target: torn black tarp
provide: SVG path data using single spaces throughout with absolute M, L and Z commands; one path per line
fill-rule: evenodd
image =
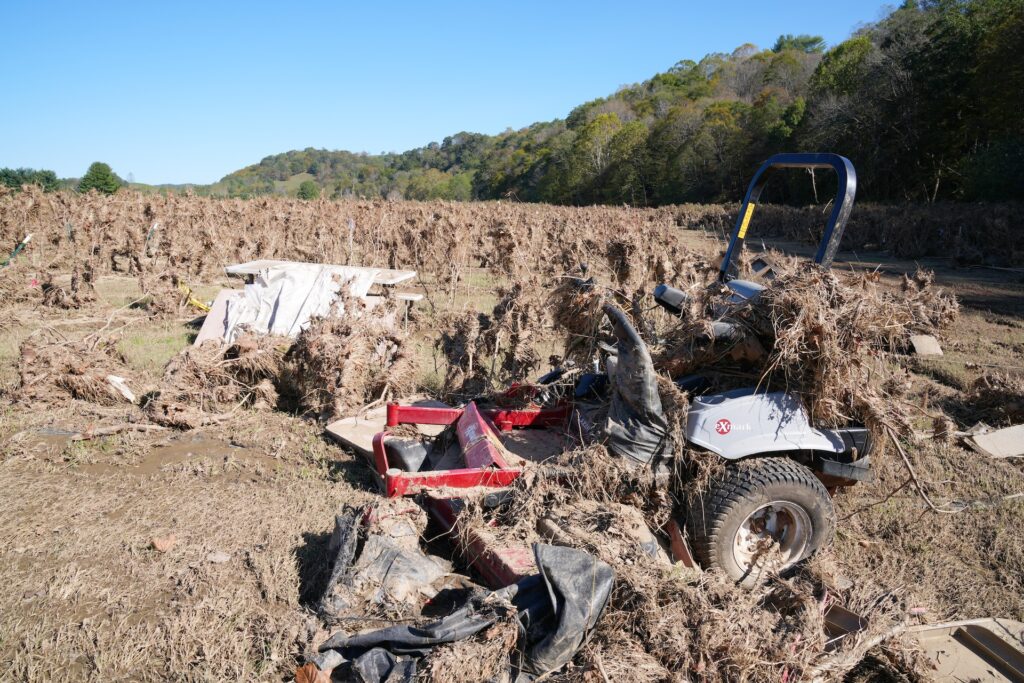
M 411 617 L 419 616 L 422 606 L 449 583 L 451 565 L 447 560 L 425 553 L 420 546 L 420 533 L 426 525 L 425 512 L 412 501 L 390 500 L 384 503 L 362 508 L 345 507 L 335 518 L 335 528 L 329 544 L 329 552 L 334 557 L 330 575 L 317 605 L 321 617 L 328 621 L 348 618 L 375 605 L 385 605 L 392 611 Z
M 511 679 L 524 682 L 565 665 L 571 659 L 599 618 L 607 602 L 614 580 L 614 574 L 610 566 L 582 550 L 536 543 L 533 550 L 540 573 L 493 593 L 473 596 L 467 604 L 447 617 L 421 626 L 399 625 L 355 635 L 338 632 L 320 646 L 320 652 L 335 651 L 351 664 L 353 675 L 368 682 L 412 680 L 416 674 L 416 659 L 425 655 L 434 647 L 472 637 L 500 619 L 516 617 L 521 627 L 516 650 L 509 663 Z
M 606 303 L 602 308 L 611 322 L 617 341 L 617 354 L 614 360 L 609 359 L 608 372 L 611 385 L 611 401 L 605 430 L 609 449 L 618 454 L 647 465 L 664 451 L 667 439 L 668 427 L 657 385 L 657 378 L 648 348 L 624 312 L 616 306 Z
M 337 611 L 343 606 L 335 604 L 333 597 L 334 588 L 340 584 L 348 585 L 351 581 L 348 576 L 357 548 L 359 537 L 359 526 L 365 510 L 346 505 L 340 513 L 335 516 L 335 527 L 329 542 L 328 551 L 333 558 L 330 576 L 317 606 L 321 614 L 328 615 Z
M 607 602 L 614 580 L 614 573 L 610 566 L 581 550 L 565 547 L 534 544 L 534 553 L 543 583 L 546 613 L 540 623 L 548 622 L 547 626 L 540 629 L 536 640 L 530 641 L 531 623 L 527 597 L 533 594 L 525 590 L 519 600 L 513 599 L 518 609 L 519 618 L 527 633 L 527 647 L 521 649 L 522 654 L 521 669 L 525 672 L 538 675 L 559 669 L 569 661 L 582 644 L 585 637 L 596 624 Z

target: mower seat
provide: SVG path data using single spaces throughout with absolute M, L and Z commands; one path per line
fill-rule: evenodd
M 710 386 L 710 382 L 705 376 L 698 374 L 690 374 L 675 379 L 674 383 L 679 389 L 692 395 L 698 395 L 702 393 Z

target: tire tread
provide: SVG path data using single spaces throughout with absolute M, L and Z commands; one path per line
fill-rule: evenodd
M 830 501 L 830 496 L 824 486 L 811 470 L 788 457 L 766 457 L 741 461 L 728 467 L 724 476 L 712 482 L 702 500 L 690 505 L 687 515 L 687 525 L 690 532 L 692 548 L 698 562 L 706 567 L 713 563 L 716 540 L 733 509 L 751 498 L 759 490 L 771 484 L 787 484 L 810 489 L 824 500 Z M 818 545 L 823 546 L 830 543 L 834 534 L 835 519 L 834 510 L 830 504 L 827 511 L 829 524 L 825 536 Z M 702 529 L 704 533 L 696 533 L 697 529 Z

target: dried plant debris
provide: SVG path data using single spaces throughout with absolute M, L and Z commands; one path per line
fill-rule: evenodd
M 11 263 L 0 267 L 0 307 L 7 309 L 17 304 L 34 303 L 41 300 L 41 292 L 38 269 L 24 259 L 16 259 Z
M 40 286 L 43 304 L 50 307 L 66 309 L 77 309 L 96 300 L 96 294 L 94 284 L 94 274 L 91 265 L 87 264 L 83 268 L 75 267 L 72 271 L 69 284 L 66 288 L 56 283 L 52 273 L 48 274 Z
M 154 422 L 167 426 L 190 429 L 221 421 L 231 412 L 242 407 L 265 409 L 277 407 L 280 399 L 278 389 L 284 366 L 284 356 L 291 340 L 272 336 L 244 335 L 233 344 L 224 346 L 215 341 L 187 348 L 171 360 L 166 367 L 160 389 L 149 398 L 145 407 L 148 417 Z
M 93 336 L 77 341 L 63 339 L 54 333 L 32 336 L 20 345 L 19 384 L 15 398 L 21 401 L 43 405 L 72 398 L 104 405 L 113 405 L 131 402 L 126 394 L 118 385 L 132 376 L 125 359 L 117 349 L 117 339 Z
M 461 313 L 452 313 L 442 319 L 440 332 L 434 345 L 442 354 L 447 364 L 442 390 L 444 396 L 451 397 L 462 395 L 478 395 L 490 389 L 490 376 L 485 357 L 486 349 L 482 331 L 484 326 L 489 324 L 489 318 L 472 309 Z
M 177 274 L 173 272 L 165 272 L 153 275 L 147 275 L 143 270 L 138 277 L 140 288 L 145 298 L 145 309 L 153 316 L 159 318 L 175 317 L 181 315 L 185 310 L 189 296 L 187 289 L 182 287 L 182 282 Z
M 523 380 L 540 367 L 541 359 L 535 347 L 535 342 L 549 325 L 544 285 L 538 277 L 515 281 L 511 286 L 498 288 L 496 293 L 500 299 L 493 309 L 490 323 L 484 331 L 489 354 L 498 359 L 497 368 L 500 372 L 498 382 L 505 383 Z
M 542 541 L 583 549 L 612 566 L 616 579 L 608 607 L 586 646 L 576 655 L 572 669 L 555 676 L 554 680 L 587 680 L 585 672 L 605 673 L 609 680 L 667 680 L 696 678 L 715 681 L 801 679 L 821 669 L 836 678 L 854 666 L 877 636 L 890 634 L 902 622 L 908 605 L 864 572 L 855 585 L 837 580 L 841 573 L 828 552 L 820 553 L 786 578 L 775 576 L 751 591 L 714 572 L 696 573 L 671 563 L 653 536 L 672 514 L 673 505 L 662 487 L 597 446 L 571 453 L 517 481 L 503 507 L 493 511 L 469 506 L 460 521 L 463 529 L 485 527 L 506 542 L 524 544 Z M 835 601 L 867 618 L 868 629 L 827 649 L 823 613 Z
M 373 309 L 367 310 L 362 302 L 345 296 L 343 314 L 312 318 L 308 327 L 300 333 L 287 356 L 293 391 L 301 408 L 324 417 L 343 415 L 355 408 L 371 402 L 410 394 L 414 388 L 416 373 L 415 359 L 407 343 L 407 334 L 401 329 L 396 303 L 389 298 L 377 304 Z
M 911 334 L 921 330 L 932 331 L 955 320 L 958 304 L 953 296 L 932 289 L 930 275 L 918 272 L 901 295 L 882 287 L 876 274 L 848 275 L 807 265 L 786 268 L 766 283 L 765 289 L 751 301 L 733 302 L 730 290 L 713 286 L 703 291 L 703 302 L 696 306 L 705 313 L 705 318 L 685 317 L 662 335 L 663 344 L 655 352 L 656 367 L 676 377 L 692 372 L 706 371 L 723 388 L 758 386 L 793 392 L 802 397 L 815 424 L 825 427 L 862 423 L 878 431 L 886 424 L 905 436 L 910 433 L 909 422 L 896 400 L 907 391 L 908 373 L 891 353 L 907 349 Z
M 1024 422 L 1024 376 L 1007 372 L 987 372 L 974 381 L 963 400 L 966 410 L 979 419 L 993 426 L 1006 426 Z

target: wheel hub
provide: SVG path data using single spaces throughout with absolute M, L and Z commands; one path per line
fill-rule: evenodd
M 802 558 L 810 540 L 812 528 L 809 515 L 800 505 L 787 501 L 773 501 L 759 507 L 746 518 L 737 530 L 733 545 L 733 555 L 738 566 L 746 572 L 757 566 L 765 567 L 770 564 L 780 570 L 793 564 Z

